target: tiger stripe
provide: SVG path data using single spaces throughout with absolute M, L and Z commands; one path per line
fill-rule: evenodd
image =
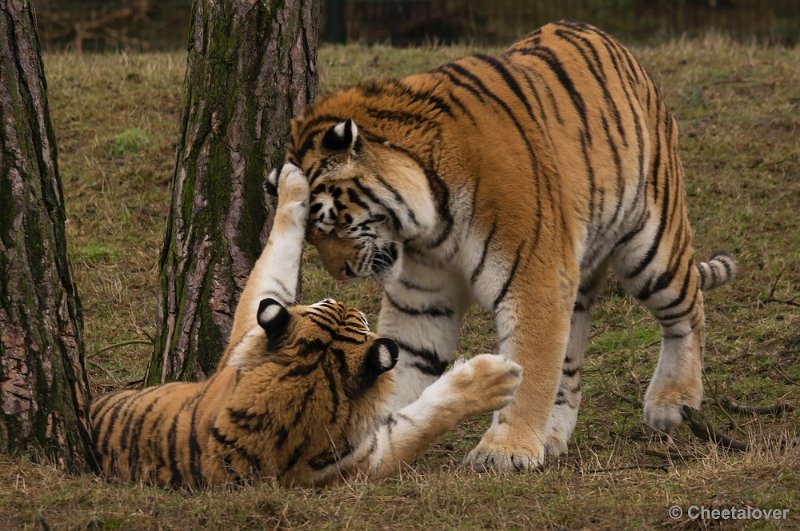
M 90 409 L 95 451 L 105 476 L 195 490 L 222 483 L 237 484 L 268 479 L 287 485 L 322 485 L 340 476 L 365 473 L 376 478 L 392 474 L 426 450 L 437 437 L 468 417 L 507 405 L 520 381 L 520 367 L 510 361 L 480 358 L 443 375 L 439 392 L 391 416 L 385 407 L 394 387 L 392 371 L 400 350 L 395 342 L 372 333 L 365 315 L 330 298 L 308 306 L 294 305 L 307 218 L 309 185 L 304 174 L 288 163 L 271 184 L 278 187 L 279 202 L 270 239 L 250 275 L 237 307 L 230 340 L 214 374 L 207 381 L 172 383 L 140 390 L 111 393 L 94 401 Z M 449 316 L 449 308 L 437 306 L 408 307 L 410 313 Z M 403 93 L 446 109 L 434 94 L 402 89 Z M 424 363 L 444 369 L 435 353 L 419 351 Z M 452 395 L 460 393 L 465 397 L 452 403 Z
M 590 328 L 590 311 L 605 271 L 611 267 L 627 292 L 647 307 L 662 327 L 662 350 L 644 401 L 645 421 L 667 432 L 681 422 L 681 405 L 699 406 L 702 395 L 701 369 L 704 334 L 703 291 L 725 283 L 735 276 L 735 262 L 723 253 L 704 263 L 696 258 L 687 214 L 684 178 L 677 147 L 678 128 L 650 74 L 619 41 L 588 24 L 572 21 L 558 21 L 526 35 L 498 56 L 476 54 L 400 80 L 374 81 L 343 90 L 317 103 L 294 121 L 287 159 L 313 176 L 309 240 L 316 246 L 327 269 L 339 279 L 376 275 L 385 292 L 378 326 L 383 335 L 401 340 L 393 409 L 415 401 L 453 358 L 463 315 L 474 301 L 494 314 L 499 353 L 526 366 L 526 376 L 517 399 L 500 413 L 468 461 L 472 466 L 514 470 L 537 467 L 546 453 L 562 454 L 574 427 L 580 400 L 580 370 Z M 340 150 L 322 150 L 321 139 L 338 137 Z M 335 203 L 323 184 L 333 183 L 343 192 Z M 417 290 L 413 286 L 437 286 L 433 291 Z

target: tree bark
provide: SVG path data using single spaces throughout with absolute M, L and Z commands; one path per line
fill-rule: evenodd
M 153 354 L 145 381 L 148 385 L 170 380 L 200 380 L 212 372 L 228 338 L 238 297 L 271 228 L 271 205 L 264 185 L 269 169 L 281 161 L 289 131 L 289 122 L 313 97 L 316 86 L 316 60 L 320 5 L 317 0 L 239 0 L 226 2 L 194 0 L 187 71 L 184 83 L 181 138 L 178 147 L 172 187 L 172 200 L 160 262 L 160 295 Z
M 0 0 L 0 452 L 27 451 L 70 469 L 79 469 L 92 463 L 88 417 L 89 394 L 84 361 L 81 308 L 68 263 L 65 238 L 65 214 L 61 184 L 57 164 L 57 152 L 48 106 L 38 38 L 31 3 L 27 0 Z

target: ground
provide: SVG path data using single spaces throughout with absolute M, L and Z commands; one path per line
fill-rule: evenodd
M 800 49 L 738 44 L 712 35 L 699 40 L 679 40 L 633 50 L 660 83 L 680 126 L 681 151 L 688 181 L 690 216 L 701 258 L 720 248 L 730 251 L 741 265 L 737 282 L 707 294 L 706 414 L 722 432 L 752 444 L 750 452 L 729 452 L 698 440 L 685 426 L 668 440 L 642 424 L 640 402 L 658 354 L 658 330 L 652 319 L 611 281 L 598 304 L 584 375 L 584 402 L 568 457 L 548 463 L 540 473 L 506 476 L 473 473 L 458 464 L 488 424 L 488 418 L 475 419 L 450 434 L 398 478 L 370 484 L 358 481 L 322 489 L 284 489 L 270 485 L 196 493 L 108 483 L 91 475 L 69 475 L 21 457 L 0 456 L 0 521 L 13 528 L 255 528 L 564 527 L 571 528 L 708 527 L 720 522 L 687 520 L 689 506 L 788 509 L 790 525 L 800 525 L 800 414 L 750 416 L 728 413 L 718 403 L 728 395 L 743 404 L 768 405 L 783 401 L 800 407 L 800 145 Z M 140 383 L 149 357 L 156 302 L 157 260 L 163 237 L 178 128 L 184 53 L 144 55 L 46 55 L 45 65 L 65 196 L 70 257 L 83 304 L 90 378 L 93 394 Z M 477 50 L 463 46 L 399 50 L 386 47 L 321 47 L 319 66 L 322 94 L 371 76 L 411 74 Z M 329 279 L 310 250 L 305 257 L 303 300 L 313 301 L 330 295 L 377 315 L 380 294 L 373 283 L 342 284 Z M 488 316 L 473 311 L 464 326 L 460 351 L 466 356 L 494 349 L 494 338 Z M 678 505 L 685 516 L 672 520 L 667 508 Z M 758 527 L 779 527 L 787 522 L 760 520 Z M 744 528 L 743 520 L 728 520 L 724 525 Z

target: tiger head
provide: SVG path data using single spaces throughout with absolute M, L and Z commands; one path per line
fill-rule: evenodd
M 383 283 L 389 281 L 400 271 L 406 243 L 424 237 L 435 228 L 436 211 L 423 166 L 407 149 L 387 140 L 390 132 L 378 129 L 374 131 L 360 130 L 354 118 L 343 119 L 329 115 L 330 109 L 316 108 L 292 122 L 292 141 L 287 154 L 287 160 L 300 167 L 308 177 L 311 193 L 309 224 L 307 238 L 318 250 L 326 269 L 337 279 L 342 280 L 373 276 Z
M 319 422 L 327 418 L 332 419 L 325 429 L 340 430 L 343 436 L 355 438 L 385 413 L 382 408 L 393 391 L 394 381 L 391 370 L 397 362 L 398 347 L 391 339 L 379 337 L 372 332 L 363 313 L 331 299 L 327 299 L 311 305 L 284 306 L 274 299 L 263 299 L 260 304 L 257 316 L 259 327 L 254 327 L 231 352 L 228 365 L 240 369 L 242 398 L 252 404 L 265 403 L 274 416 L 301 417 L 306 422 Z M 298 433 L 313 433 L 318 426 L 306 426 L 307 430 L 297 428 Z

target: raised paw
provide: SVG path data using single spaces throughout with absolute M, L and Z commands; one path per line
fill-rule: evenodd
M 479 472 L 489 471 L 502 472 L 521 472 L 533 470 L 541 466 L 544 461 L 544 449 L 542 445 L 531 444 L 531 442 L 515 442 L 510 438 L 505 441 L 487 441 L 488 432 L 483 440 L 472 450 L 468 453 L 464 460 L 464 464 Z
M 492 354 L 482 354 L 472 358 L 465 362 L 457 363 L 450 372 L 444 378 L 451 387 L 450 391 L 458 401 L 465 409 L 465 415 L 471 416 L 503 408 L 512 401 L 522 380 L 522 367 L 514 362 Z
M 305 224 L 308 215 L 309 195 L 309 186 L 307 178 L 300 168 L 290 163 L 286 163 L 282 168 L 279 176 L 277 176 L 277 171 L 273 170 L 269 176 L 269 180 L 278 190 L 278 213 L 285 212 L 289 213 L 296 220 Z
M 273 169 L 269 174 L 268 178 L 270 185 L 278 190 L 279 204 L 282 198 L 284 198 L 289 201 L 303 201 L 308 199 L 309 195 L 309 186 L 307 178 L 300 168 L 291 163 L 285 163 L 280 169 L 280 175 L 277 169 Z

